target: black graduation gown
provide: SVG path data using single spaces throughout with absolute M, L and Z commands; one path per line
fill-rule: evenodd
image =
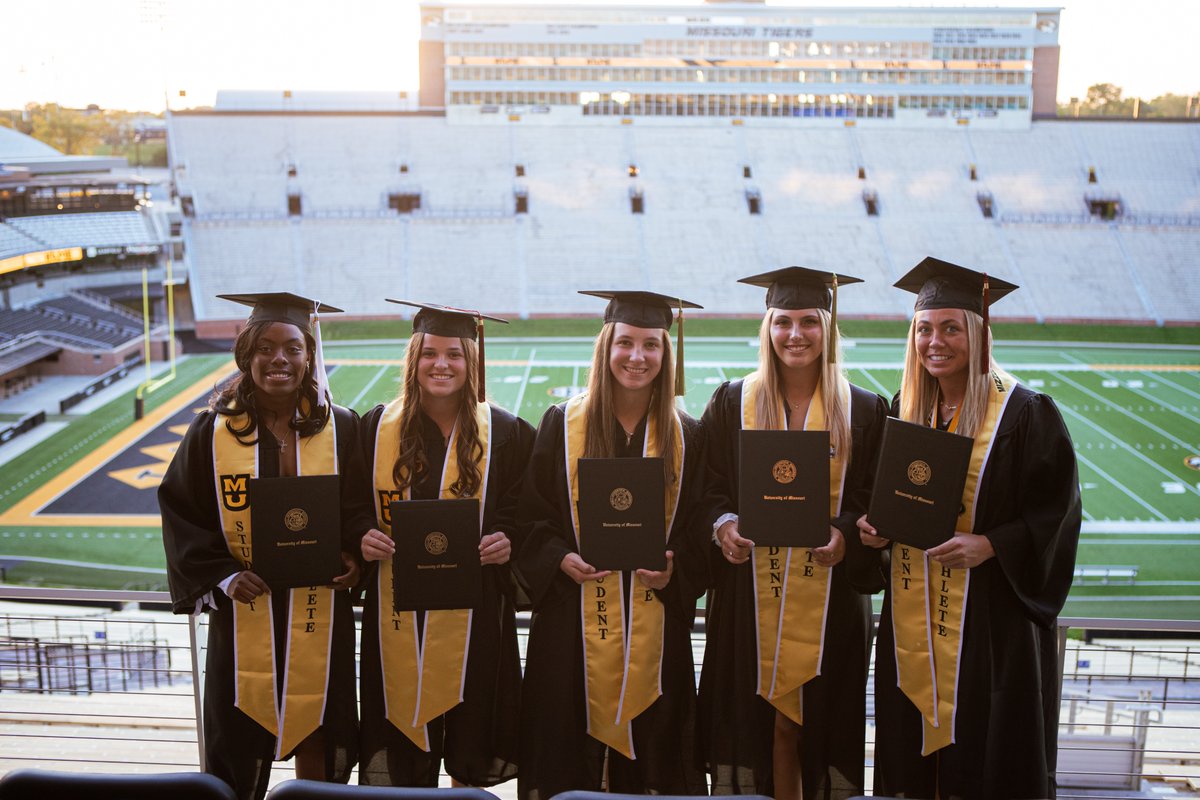
M 976 798 L 1053 798 L 1057 748 L 1058 682 L 1056 621 L 1072 582 L 1081 517 L 1079 485 L 1073 443 L 1055 405 L 1049 397 L 1017 385 L 997 430 L 980 486 L 974 532 L 988 537 L 997 555 L 971 571 L 963 636 L 954 743 L 925 758 L 920 755 L 922 737 L 919 711 L 897 687 L 890 590 L 885 596 L 877 644 L 875 794 L 909 797 Z
M 511 779 L 517 772 L 517 733 L 521 674 L 516 634 L 513 581 L 509 564 L 482 567 L 482 602 L 473 615 L 463 702 L 428 724 L 431 750 L 425 753 L 385 718 L 378 630 L 378 563 L 371 565 L 363 616 L 361 659 L 362 722 L 360 780 L 362 784 L 437 787 L 441 762 L 452 777 L 467 785 L 485 787 Z M 511 539 L 515 553 L 516 510 L 521 480 L 533 441 L 533 427 L 493 404 L 492 409 L 492 454 L 483 520 L 483 534 L 502 531 Z M 430 469 L 413 491 L 413 499 L 437 499 L 447 447 L 438 425 L 422 413 L 422 437 Z M 380 405 L 365 415 L 362 427 L 368 466 L 373 464 L 376 433 L 384 407 Z
M 198 600 L 211 591 L 217 608 L 210 612 L 204 693 L 204 723 L 206 770 L 230 784 L 241 799 L 262 798 L 266 793 L 276 738 L 235 707 L 233 602 L 217 585 L 242 567 L 229 551 L 222 529 L 217 504 L 213 460 L 213 424 L 226 422 L 212 411 L 204 411 L 192 421 L 158 489 L 169 583 L 174 613 L 192 614 Z M 349 591 L 336 591 L 335 596 L 328 693 L 323 725 L 326 773 L 330 780 L 346 783 L 357 760 L 358 743 L 354 651 L 354 624 Z M 361 536 L 374 525 L 372 509 L 364 503 L 360 487 L 365 475 L 359 442 L 357 416 L 350 409 L 334 406 L 330 424 L 336 425 L 342 512 L 342 551 L 359 554 Z M 262 425 L 257 427 L 260 477 L 279 476 L 279 451 L 274 436 Z M 285 594 L 272 604 L 276 641 L 286 642 L 288 607 Z M 276 648 L 276 667 L 281 687 L 286 647 Z
M 600 790 L 607 756 L 608 790 L 628 793 L 703 794 L 704 778 L 685 755 L 693 745 L 695 682 L 690 633 L 694 620 L 696 599 L 702 591 L 704 569 L 697 557 L 695 512 L 702 490 L 702 440 L 698 423 L 683 414 L 685 451 L 680 502 L 667 542 L 674 555 L 674 573 L 667 587 L 655 593 L 666 608 L 661 679 L 663 695 L 632 722 L 636 760 L 628 759 L 587 734 L 585 685 L 580 608 L 580 587 L 559 568 L 562 558 L 576 550 L 565 472 L 564 406 L 550 407 L 541 420 L 523 491 L 519 515 L 522 546 L 515 565 L 534 605 L 522 692 L 521 755 L 518 795 L 523 800 L 545 800 L 565 790 Z M 646 425 L 643 419 L 627 445 L 622 435 L 617 452 L 620 457 L 639 457 L 643 451 Z M 638 580 L 633 573 L 627 573 L 626 584 Z
M 831 522 L 842 532 L 846 547 L 845 558 L 833 570 L 821 675 L 806 683 L 803 690 L 802 777 L 804 798 L 845 798 L 862 794 L 864 779 L 865 698 L 871 628 L 870 599 L 862 593 L 880 589 L 877 561 L 863 550 L 855 523 L 868 506 L 877 453 L 887 409 L 883 398 L 853 385 L 850 392 L 852 449 L 843 491 L 842 513 Z M 712 794 L 773 794 L 773 748 L 776 708 L 756 693 L 757 680 L 755 608 L 752 564 L 731 565 L 711 542 L 707 548 L 711 574 L 706 620 L 706 648 L 699 689 L 698 757 L 712 778 Z M 710 539 L 713 524 L 723 513 L 738 513 L 738 445 L 742 419 L 742 380 L 725 383 L 716 390 L 701 420 L 708 437 L 706 519 Z

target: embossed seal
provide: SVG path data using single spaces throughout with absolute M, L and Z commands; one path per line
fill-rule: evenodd
M 930 466 L 925 462 L 920 460 L 916 460 L 910 463 L 907 472 L 907 476 L 912 483 L 916 485 L 924 485 L 928 483 L 931 477 L 932 473 Z
M 302 508 L 292 508 L 284 514 L 284 524 L 290 531 L 297 532 L 304 530 L 308 526 L 309 520 L 309 516 Z
M 618 511 L 626 511 L 633 505 L 633 495 L 629 490 L 619 486 L 610 493 L 610 504 L 612 508 Z
M 444 533 L 435 531 L 430 533 L 425 537 L 424 546 L 427 552 L 431 555 L 440 555 L 446 552 L 448 548 L 448 540 Z
M 779 484 L 787 484 L 792 482 L 797 476 L 797 470 L 795 464 L 789 460 L 784 459 L 775 463 L 772 468 L 772 476 Z

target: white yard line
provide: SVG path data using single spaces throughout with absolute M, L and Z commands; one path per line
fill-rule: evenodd
M 1170 521 L 1170 519 L 1157 509 L 1149 504 L 1139 496 L 1104 471 L 1097 465 L 1089 460 L 1081 454 L 1077 452 L 1077 459 L 1085 464 L 1119 490 L 1163 521 Z
M 346 405 L 351 408 L 355 408 L 380 379 L 390 371 L 391 367 L 380 367 L 374 376 L 350 403 Z
M 514 415 L 519 415 L 526 388 L 528 384 L 536 353 L 536 347 L 530 349 L 525 369 L 516 400 L 513 406 L 513 411 Z

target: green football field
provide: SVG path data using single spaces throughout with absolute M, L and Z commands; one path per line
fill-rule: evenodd
M 1024 383 L 1055 398 L 1076 442 L 1085 521 L 1077 565 L 1084 569 L 1065 610 L 1066 616 L 1183 619 L 1200 618 L 1200 391 L 1200 347 L 1170 345 L 1067 344 L 1060 342 L 999 343 L 996 359 Z M 163 558 L 158 529 L 99 525 L 82 531 L 69 526 L 1 525 L 0 560 L 9 582 L 124 588 L 163 587 Z M 536 423 L 545 409 L 583 387 L 590 362 L 590 342 L 587 338 L 493 339 L 487 341 L 489 399 Z M 0 468 L 0 515 L 131 423 L 132 399 L 125 397 L 94 413 L 74 419 L 66 429 Z M 404 343 L 402 341 L 326 342 L 326 354 L 335 401 L 361 412 L 396 396 Z M 684 408 L 697 417 L 717 385 L 753 370 L 757 356 L 756 338 L 688 338 Z M 899 379 L 904 346 L 896 339 L 846 340 L 846 361 L 852 382 L 891 398 Z M 221 356 L 204 356 L 182 362 L 176 382 L 151 398 L 147 408 L 189 400 L 175 395 L 229 361 Z

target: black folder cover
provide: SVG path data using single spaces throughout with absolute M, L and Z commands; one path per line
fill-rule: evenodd
M 401 501 L 390 504 L 391 524 L 396 550 L 392 560 L 394 594 L 393 603 L 396 611 L 476 608 L 480 602 L 482 574 L 479 554 L 480 530 L 479 501 L 475 499 L 446 499 Z
M 875 480 L 867 518 L 881 537 L 924 549 L 929 549 L 951 539 L 962 505 L 962 497 L 974 439 L 888 417 L 885 425 Z
M 249 483 L 252 535 L 252 568 L 269 586 L 283 588 L 327 585 L 346 571 L 340 559 L 341 527 L 339 475 L 317 475 L 251 479 Z
M 755 542 L 756 546 L 819 547 L 828 544 L 830 539 L 829 486 L 830 439 L 828 431 L 773 431 L 741 430 L 740 437 L 739 531 L 742 536 Z
M 659 571 L 666 569 L 665 492 L 664 466 L 662 458 L 614 458 L 610 459 L 578 459 L 580 554 L 584 561 L 599 570 L 628 570 L 643 569 Z

